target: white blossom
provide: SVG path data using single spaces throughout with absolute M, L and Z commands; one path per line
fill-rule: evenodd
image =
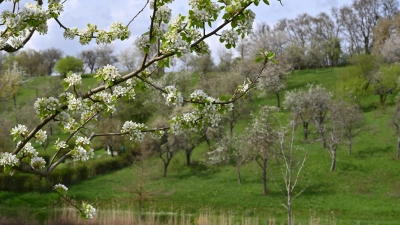
M 96 214 L 96 210 L 92 205 L 84 203 L 83 203 L 83 212 L 82 212 L 85 218 L 94 218 L 92 217 Z
M 22 147 L 21 153 L 26 157 L 33 158 L 37 156 L 38 154 L 38 153 L 29 141 L 28 144 L 27 142 L 23 148 Z
M 128 133 L 130 137 L 130 140 L 138 141 L 138 142 L 142 141 L 146 134 L 141 131 L 147 128 L 144 124 L 130 121 L 126 121 L 122 127 L 121 132 L 124 133 Z
M 19 160 L 16 155 L 11 153 L 5 152 L 0 152 L 0 166 L 8 166 L 6 165 L 13 166 L 18 166 L 20 164 Z
M 63 195 L 65 195 L 68 190 L 68 188 L 64 185 L 59 183 L 59 184 L 54 185 L 54 190 L 55 190 L 59 193 Z
M 68 77 L 63 80 L 69 84 L 69 87 L 77 85 L 80 86 L 82 85 L 82 79 L 80 74 L 72 73 L 71 75 L 67 76 Z
M 41 144 L 47 140 L 47 136 L 46 131 L 40 130 L 35 134 L 36 142 L 40 144 Z
M 15 135 L 22 136 L 26 135 L 28 132 L 28 128 L 24 125 L 18 124 L 17 126 L 11 129 L 11 135 Z
M 68 146 L 65 141 L 62 141 L 58 138 L 56 142 L 55 143 L 55 148 L 56 150 L 63 149 L 67 148 Z
M 171 104 L 176 106 L 180 106 L 183 104 L 183 100 L 184 100 L 181 94 L 175 87 L 176 86 L 167 86 L 165 89 L 167 93 L 168 94 L 164 93 L 162 94 L 166 99 L 166 105 L 169 105 L 171 102 Z
M 30 164 L 32 168 L 37 169 L 41 169 L 45 167 L 46 163 L 47 162 L 43 159 L 45 158 L 40 157 L 36 157 L 38 156 L 34 157 L 31 159 L 31 163 Z
M 94 149 L 89 149 L 88 151 L 83 147 L 82 146 L 78 146 L 73 150 L 71 156 L 72 154 L 73 161 L 86 161 L 90 159 L 94 155 L 93 150 Z

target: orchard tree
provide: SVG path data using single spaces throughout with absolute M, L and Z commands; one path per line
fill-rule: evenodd
M 244 138 L 243 134 L 242 136 L 233 138 L 227 137 L 222 138 L 218 143 L 215 149 L 206 153 L 206 163 L 213 165 L 226 164 L 231 165 L 235 167 L 239 184 L 243 183 L 242 182 L 241 167 L 246 164 L 250 160 L 250 156 L 249 151 L 246 150 L 244 143 Z
M 259 112 L 259 116 L 255 116 L 253 122 L 250 126 L 246 128 L 246 134 L 245 139 L 247 143 L 247 149 L 249 157 L 257 163 L 260 167 L 262 171 L 263 194 L 267 196 L 267 172 L 269 161 L 273 159 L 277 152 L 278 141 L 277 123 L 278 119 L 272 114 L 278 110 L 274 107 L 264 106 Z
M 269 93 L 273 93 L 276 97 L 277 101 L 277 106 L 279 110 L 281 107 L 281 101 L 280 92 L 286 88 L 286 84 L 287 74 L 291 71 L 292 65 L 288 64 L 283 60 L 279 60 L 279 64 L 275 64 L 271 62 L 269 63 L 267 68 L 264 70 L 262 78 L 260 80 L 259 85 L 260 89 L 265 89 L 265 91 Z
M 305 142 L 308 138 L 309 130 L 309 124 L 314 123 L 322 141 L 324 147 L 326 146 L 324 133 L 325 129 L 326 119 L 328 115 L 329 111 L 330 103 L 332 94 L 323 87 L 319 85 L 307 84 L 308 90 L 296 90 L 287 92 L 284 103 L 285 109 L 292 111 L 295 121 L 298 121 L 302 123 L 304 132 L 304 138 Z
M 93 73 L 94 69 L 95 69 L 96 63 L 98 59 L 98 56 L 94 50 L 90 49 L 86 50 L 84 50 L 79 54 L 79 58 L 82 60 L 86 67 L 87 67 L 90 69 L 90 73 Z
M 348 143 L 348 154 L 352 154 L 352 149 L 353 139 L 366 129 L 363 128 L 363 124 L 364 120 L 362 112 L 358 104 L 352 103 L 347 102 L 343 100 L 337 100 L 333 102 L 332 107 L 331 113 L 332 123 L 336 123 L 336 127 L 343 130 L 343 136 L 347 139 Z
M 64 79 L 65 91 L 59 96 L 37 99 L 34 106 L 40 122 L 29 130 L 26 125 L 19 124 L 10 130 L 17 147 L 13 150 L 0 154 L 0 166 L 4 166 L 4 172 L 12 174 L 16 171 L 32 174 L 48 180 L 50 174 L 67 158 L 71 158 L 75 161 L 86 161 L 94 155 L 90 143 L 94 138 L 102 136 L 128 136 L 132 141 L 141 142 L 149 132 L 155 138 L 161 138 L 166 130 L 178 135 L 184 128 L 197 130 L 207 125 L 217 126 L 223 114 L 232 109 L 234 102 L 245 94 L 258 80 L 264 68 L 261 68 L 257 76 L 241 85 L 231 96 L 223 98 L 213 98 L 201 90 L 196 90 L 187 97 L 174 86 L 159 87 L 153 82 L 154 70 L 147 70 L 156 65 L 161 68 L 169 66 L 169 59 L 174 56 L 180 57 L 185 54 L 192 52 L 202 55 L 210 52 L 205 40 L 210 37 L 217 35 L 227 48 L 235 48 L 239 36 L 250 34 L 255 15 L 249 8 L 252 5 L 260 5 L 260 0 L 241 0 L 213 2 L 209 0 L 200 1 L 189 0 L 190 11 L 185 15 L 179 14 L 171 20 L 170 0 L 155 0 L 146 2 L 144 7 L 150 7 L 151 13 L 148 30 L 137 38 L 135 44 L 143 53 L 142 63 L 134 70 L 125 75 L 120 74 L 117 67 L 110 65 L 97 69 L 95 76 L 102 84 L 83 93 L 76 90 L 83 85 L 80 74 L 72 74 Z M 27 43 L 35 32 L 42 34 L 47 33 L 47 21 L 54 19 L 64 31 L 64 38 L 71 39 L 78 37 L 81 44 L 89 44 L 94 38 L 98 44 L 112 43 L 115 39 L 124 40 L 130 36 L 129 26 L 133 23 L 136 15 L 126 26 L 119 22 L 113 22 L 108 30 L 98 28 L 95 24 L 89 23 L 86 28 L 80 30 L 75 27 L 66 27 L 58 17 L 63 12 L 63 1 L 48 1 L 47 6 L 43 1 L 29 2 L 18 8 L 19 2 L 1 1 L 14 11 L 2 11 L 2 24 L 3 30 L 0 40 L 0 49 L 9 52 L 17 51 Z M 192 105 L 192 111 L 185 112 L 170 119 L 168 127 L 149 128 L 144 124 L 133 121 L 126 121 L 122 126 L 120 131 L 87 134 L 81 131 L 95 122 L 99 114 L 113 113 L 120 98 L 134 98 L 136 92 L 145 91 L 149 89 L 158 90 L 165 98 L 167 104 L 180 107 L 183 103 Z M 51 121 L 55 121 L 69 137 L 56 140 L 50 144 L 58 151 L 46 162 L 33 146 L 32 141 L 44 142 L 48 137 L 43 130 Z M 91 204 L 83 203 L 81 207 L 64 197 L 68 189 L 62 184 L 53 185 L 49 182 L 57 193 L 80 211 L 83 218 L 92 218 L 97 211 Z M 266 63 L 273 58 L 273 54 L 263 51 L 260 62 Z M 154 43 L 157 51 L 150 55 L 150 47 Z M 267 0 L 262 1 L 269 4 Z M 222 21 L 217 20 L 222 17 Z
M 76 73 L 83 72 L 83 62 L 79 59 L 72 56 L 66 56 L 66 57 L 59 60 L 55 66 L 55 70 L 65 77 L 68 74 L 66 73 L 72 72 Z
M 56 64 L 58 60 L 62 58 L 63 54 L 63 51 L 59 49 L 52 47 L 53 48 L 46 49 L 40 52 L 41 54 L 42 62 L 43 66 L 46 70 L 47 75 L 51 75 Z

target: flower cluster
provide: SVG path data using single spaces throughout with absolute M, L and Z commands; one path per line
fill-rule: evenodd
M 105 82 L 106 86 L 108 87 L 112 86 L 114 81 L 116 81 L 121 78 L 121 75 L 120 75 L 117 67 L 111 65 L 107 65 L 97 70 L 95 75 L 93 76 L 96 78 Z
M 35 134 L 36 142 L 40 144 L 41 144 L 47 140 L 47 136 L 46 131 L 40 130 Z
M 58 138 L 54 145 L 54 148 L 57 150 L 64 149 L 68 147 L 68 146 L 65 141 L 60 141 L 60 139 Z
M 12 12 L 8 10 L 4 10 L 1 14 L 0 19 L 2 23 L 5 27 L 8 32 L 5 32 L 0 39 L 0 47 L 3 47 L 10 40 L 9 44 L 14 48 L 19 48 L 24 45 L 23 40 L 34 27 L 39 34 L 46 34 L 48 29 L 47 20 L 53 18 L 57 18 L 63 10 L 63 5 L 59 3 L 50 3 L 47 10 L 42 6 L 31 2 L 27 2 L 24 6 L 21 11 L 17 12 Z
M 144 34 L 142 35 L 135 40 L 135 44 L 139 49 L 144 50 L 149 47 L 150 43 L 150 39 L 148 34 Z
M 20 164 L 20 162 L 16 155 L 12 154 L 13 153 L 4 152 L 0 152 L 0 166 L 4 166 L 4 172 L 9 174 L 12 175 L 14 174 L 14 170 L 11 168 L 14 166 L 19 166 Z
M 231 48 L 231 46 L 235 47 L 238 40 L 238 33 L 234 30 L 223 30 L 221 35 L 220 40 L 222 42 L 226 42 L 226 46 L 227 48 Z
M 54 185 L 54 190 L 61 194 L 61 195 L 65 195 L 68 190 L 68 188 L 64 185 L 59 183 L 59 184 Z
M 82 217 L 87 219 L 90 218 L 94 218 L 92 217 L 96 214 L 96 210 L 92 205 L 84 203 L 83 203 Z
M 34 106 L 35 111 L 36 111 L 38 117 L 43 119 L 45 117 L 53 113 L 58 109 L 59 105 L 59 101 L 57 98 L 51 97 L 47 98 L 43 97 L 44 98 L 39 98 L 35 101 Z
M 94 155 L 93 150 L 90 146 L 90 141 L 88 138 L 79 136 L 78 138 L 77 136 L 75 143 L 75 147 L 71 152 L 72 157 L 74 161 L 86 161 L 93 157 Z
M 168 6 L 164 5 L 160 7 L 159 7 L 156 13 L 156 17 L 155 18 L 156 22 L 163 22 L 167 24 L 170 21 L 171 17 L 171 10 Z
M 216 20 L 220 11 L 220 8 L 218 4 L 214 2 L 210 1 L 192 0 L 189 1 L 189 6 L 193 7 L 192 8 L 192 12 L 189 17 L 189 18 L 192 22 L 192 24 L 196 26 L 201 28 L 204 27 L 200 24 L 203 23 L 210 23 Z
M 37 156 L 38 154 L 38 153 L 29 141 L 28 144 L 27 142 L 23 148 L 22 148 L 21 152 L 24 158 L 25 157 L 32 158 Z M 19 143 L 18 144 L 19 146 Z
M 175 106 L 181 106 L 183 103 L 183 98 L 181 94 L 175 87 L 176 86 L 167 86 L 165 89 L 167 93 L 167 94 L 165 93 L 161 94 L 165 97 L 166 101 L 166 105 L 169 105 L 170 103 Z
M 255 17 L 255 13 L 252 11 L 248 9 L 243 12 L 243 14 L 245 17 L 245 19 L 239 20 L 237 24 L 238 25 L 237 29 L 239 33 L 244 34 L 250 34 L 252 31 L 252 26 L 254 22 Z
M 63 84 L 64 84 L 64 88 L 66 89 L 72 86 L 81 86 L 82 84 L 82 79 L 80 74 L 73 73 L 71 74 L 67 74 L 67 78 L 65 78 Z
M 17 126 L 11 129 L 11 135 L 13 135 L 15 141 L 19 136 L 24 137 L 28 132 L 28 128 L 24 125 L 18 124 Z
M 157 128 L 153 128 L 155 129 L 155 131 L 150 133 L 151 138 L 158 140 L 162 138 L 161 137 L 165 134 L 164 130 L 157 130 Z
M 33 157 L 31 160 L 30 164 L 32 168 L 37 169 L 41 169 L 45 167 L 46 163 L 47 162 L 43 159 L 45 158 L 39 157 L 35 156 L 37 157 Z
M 221 115 L 233 109 L 233 103 L 225 104 L 221 104 L 219 99 L 216 99 L 207 95 L 204 91 L 200 90 L 196 90 L 190 95 L 190 99 L 194 104 L 194 111 L 185 113 L 181 116 L 177 116 L 173 117 L 170 121 L 170 128 L 173 133 L 178 134 L 184 129 L 198 130 L 199 129 L 206 125 L 217 126 L 221 119 Z
M 126 121 L 122 127 L 121 132 L 124 133 L 128 133 L 130 137 L 130 140 L 133 140 L 138 142 L 142 141 L 145 136 L 145 133 L 141 132 L 147 128 L 144 124 L 130 121 Z

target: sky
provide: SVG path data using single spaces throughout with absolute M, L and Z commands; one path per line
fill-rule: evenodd
M 67 27 L 73 27 L 84 28 L 89 23 L 94 23 L 100 28 L 108 28 L 112 22 L 121 22 L 125 25 L 141 10 L 146 2 L 145 0 L 115 0 L 111 1 L 99 0 L 66 0 L 63 13 L 58 19 Z M 314 16 L 322 12 L 329 12 L 331 7 L 339 7 L 343 5 L 352 3 L 348 0 L 282 0 L 283 6 L 276 0 L 270 0 L 270 7 L 262 3 L 257 7 L 250 8 L 256 13 L 255 23 L 263 21 L 272 25 L 281 19 L 285 18 L 292 19 L 296 17 L 300 14 L 307 13 Z M 47 35 L 39 35 L 36 32 L 24 49 L 31 48 L 37 50 L 41 50 L 53 47 L 62 49 L 65 55 L 70 55 L 77 56 L 82 50 L 96 47 L 95 40 L 88 45 L 83 46 L 79 44 L 78 38 L 71 40 L 65 40 L 63 37 L 63 31 L 55 21 L 52 20 L 48 22 L 49 30 Z M 151 12 L 148 6 L 130 25 L 131 36 L 128 40 L 112 42 L 117 53 L 133 44 L 136 38 L 147 30 L 149 26 Z M 188 0 L 175 0 L 171 6 L 173 17 L 179 13 L 185 16 L 188 9 Z M 216 37 L 209 40 L 208 43 L 212 50 L 222 47 Z M 0 7 L 0 11 L 12 7 L 12 5 L 3 3 Z M 20 1 L 23 3 L 28 1 Z

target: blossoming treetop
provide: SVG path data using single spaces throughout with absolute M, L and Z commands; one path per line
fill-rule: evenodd
M 12 174 L 16 171 L 38 175 L 47 179 L 52 171 L 67 158 L 71 158 L 75 161 L 85 161 L 94 155 L 90 143 L 92 139 L 101 136 L 128 135 L 132 141 L 141 141 L 147 133 L 154 138 L 160 138 L 166 130 L 178 134 L 183 128 L 196 130 L 206 125 L 217 126 L 223 114 L 232 109 L 233 103 L 247 92 L 260 78 L 262 71 L 252 80 L 247 80 L 229 96 L 215 98 L 208 95 L 203 90 L 197 90 L 185 97 L 175 86 L 158 87 L 152 79 L 154 64 L 161 68 L 169 67 L 170 59 L 188 53 L 206 54 L 210 51 L 205 39 L 217 35 L 226 48 L 234 48 L 239 38 L 243 38 L 251 32 L 255 15 L 249 8 L 252 4 L 259 6 L 260 0 L 189 0 L 190 9 L 186 15 L 181 15 L 171 18 L 171 10 L 168 6 L 173 0 L 154 0 L 145 2 L 143 9 L 138 12 L 127 25 L 117 22 L 111 23 L 109 30 L 100 29 L 94 24 L 88 24 L 86 28 L 80 30 L 75 27 L 66 27 L 58 18 L 64 9 L 64 1 L 55 0 L 27 2 L 20 10 L 20 0 L 0 0 L 0 4 L 10 4 L 10 10 L 5 10 L 1 13 L 0 50 L 8 52 L 18 51 L 27 43 L 35 31 L 43 35 L 47 33 L 47 21 L 54 19 L 64 31 L 64 38 L 69 39 L 79 38 L 79 42 L 84 45 L 94 40 L 99 44 L 128 39 L 130 35 L 130 29 L 136 17 L 147 6 L 152 10 L 148 30 L 136 39 L 135 44 L 145 54 L 139 67 L 122 77 L 116 66 L 108 65 L 97 70 L 95 76 L 102 84 L 83 93 L 78 90 L 82 85 L 81 76 L 77 74 L 69 74 L 63 83 L 65 90 L 58 96 L 37 99 L 34 106 L 41 123 L 28 129 L 25 125 L 19 124 L 11 130 L 16 146 L 14 150 L 0 154 L 0 166 L 4 166 L 4 172 Z M 118 132 L 110 133 L 98 133 L 84 134 L 83 129 L 98 119 L 100 113 L 113 113 L 120 98 L 134 99 L 139 86 L 158 90 L 166 100 L 166 104 L 179 107 L 185 104 L 192 104 L 192 110 L 172 118 L 168 127 L 149 128 L 144 124 L 133 121 L 126 121 Z M 64 140 L 59 139 L 52 144 L 57 151 L 47 163 L 32 145 L 33 140 L 39 143 L 46 141 L 47 135 L 43 129 L 50 121 L 55 121 L 69 137 Z M 90 204 L 83 204 L 82 208 L 75 205 L 85 218 L 91 218 L 96 211 Z M 269 61 L 273 61 L 274 54 L 262 51 L 257 60 L 265 64 Z M 54 185 L 48 182 L 63 198 L 68 189 L 62 184 Z M 212 26 L 222 16 L 222 22 L 217 27 Z M 156 46 L 156 51 L 150 51 L 150 46 Z M 211 28 L 211 32 L 206 32 L 206 26 Z M 265 4 L 269 5 L 269 0 L 262 0 Z

